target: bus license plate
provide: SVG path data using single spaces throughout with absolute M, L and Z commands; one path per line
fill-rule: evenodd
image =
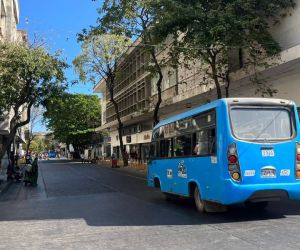
M 275 155 L 275 153 L 273 149 L 263 149 L 262 152 L 262 157 L 274 157 Z
M 261 172 L 261 177 L 264 178 L 276 178 L 276 170 L 274 169 L 262 169 Z

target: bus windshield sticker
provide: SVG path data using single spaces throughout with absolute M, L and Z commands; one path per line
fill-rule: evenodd
M 280 176 L 290 176 L 290 169 L 282 169 L 280 173 Z
M 184 162 L 185 161 L 180 161 L 178 167 L 178 176 L 183 178 L 187 178 L 187 173 L 186 166 Z
M 167 177 L 168 179 L 172 179 L 173 177 L 173 173 L 172 169 L 167 169 Z
M 245 170 L 244 176 L 246 177 L 250 177 L 255 176 L 255 172 L 257 171 L 253 170 Z
M 217 158 L 216 156 L 211 156 L 211 164 L 217 164 L 218 163 Z

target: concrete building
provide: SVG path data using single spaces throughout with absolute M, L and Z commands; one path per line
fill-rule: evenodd
M 150 107 L 151 87 L 151 78 L 149 72 L 145 70 L 149 59 L 142 46 L 139 46 L 141 40 L 137 40 L 124 56 L 119 66 L 123 70 L 120 78 L 116 84 L 115 93 L 115 98 L 119 105 L 121 118 L 124 124 L 123 135 L 123 140 L 129 155 L 136 158 L 145 158 L 150 146 L 151 131 L 152 127 L 151 116 L 149 112 Z M 109 151 L 108 147 L 111 146 L 111 151 L 118 155 L 119 155 L 119 140 L 117 130 L 117 123 L 116 116 L 113 105 L 109 100 L 109 94 L 104 80 L 95 86 L 94 92 L 103 94 L 101 105 L 103 110 L 102 117 L 102 125 L 98 130 L 108 130 L 110 137 L 110 139 L 103 148 L 103 155 L 109 155 Z
M 17 30 L 17 25 L 19 22 L 19 0 L 0 0 L 0 41 L 17 42 L 26 43 L 27 39 L 27 33 L 21 30 Z M 10 132 L 10 121 L 14 113 L 10 112 L 4 117 L 4 120 L 0 121 L 0 146 L 1 146 L 6 137 Z M 20 145 L 25 142 L 24 128 L 20 128 L 17 133 L 14 144 L 17 151 L 21 151 Z M 8 163 L 7 154 L 1 161 L 0 176 L 0 180 L 1 180 L 6 178 L 6 174 Z M 21 108 L 25 111 L 25 107 Z M 23 110 L 19 110 L 24 114 Z
M 156 80 L 155 77 L 151 77 L 144 69 L 146 60 L 140 60 L 140 57 L 143 53 L 142 47 L 132 46 L 135 48 L 128 50 L 120 67 L 123 67 L 126 77 L 123 83 L 119 83 L 116 88 L 116 96 L 120 107 L 122 120 L 124 124 L 124 134 L 123 139 L 128 153 L 136 152 L 139 159 L 144 160 L 146 155 L 152 132 L 151 128 L 153 111 L 157 96 L 155 84 Z M 271 83 L 274 89 L 279 90 L 275 97 L 294 100 L 300 107 L 300 87 L 299 83 L 300 75 L 300 34 L 299 30 L 300 18 L 300 0 L 296 0 L 297 5 L 292 14 L 284 18 L 281 23 L 273 27 L 271 31 L 274 37 L 280 44 L 282 48 L 282 52 L 273 65 L 267 69 L 261 69 L 260 75 L 267 83 Z M 185 111 L 213 100 L 216 98 L 216 92 L 213 84 L 202 84 L 204 75 L 203 72 L 203 66 L 196 62 L 192 67 L 187 68 L 182 64 L 176 69 L 167 66 L 163 68 L 164 79 L 162 85 L 162 101 L 160 112 L 160 120 Z M 115 151 L 118 146 L 117 124 L 112 105 L 109 103 L 105 83 L 103 80 L 94 89 L 95 92 L 103 93 L 102 103 L 103 115 L 103 124 L 98 130 L 107 129 L 111 137 L 111 146 Z M 230 75 L 231 85 L 230 92 L 230 96 L 235 96 L 246 97 L 257 96 L 256 89 L 254 85 L 249 79 L 252 73 L 245 69 L 237 67 Z M 162 59 L 167 57 L 167 51 L 162 51 L 158 54 Z M 140 89 L 143 89 L 143 95 L 141 95 Z M 132 69 L 130 74 L 128 68 Z M 140 101 L 144 103 L 142 107 Z M 143 69 L 139 75 L 140 69 Z
M 0 12 L 1 14 L 0 19 L 1 17 L 0 26 L 0 40 L 5 40 L 13 42 L 22 42 L 27 39 L 27 34 L 26 32 L 21 30 L 17 30 L 17 26 L 19 22 L 19 1 L 17 0 L 0 0 Z

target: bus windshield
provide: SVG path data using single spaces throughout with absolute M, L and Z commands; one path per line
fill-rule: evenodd
M 293 135 L 293 131 L 291 115 L 288 109 L 280 108 L 232 108 L 230 117 L 233 135 L 239 139 L 247 140 L 252 141 L 270 141 L 285 140 L 290 139 Z

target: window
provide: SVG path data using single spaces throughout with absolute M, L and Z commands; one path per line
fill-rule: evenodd
M 153 131 L 153 136 L 152 134 L 153 140 L 155 140 L 159 138 L 159 129 L 157 129 Z
M 192 155 L 191 145 L 192 137 L 191 135 L 182 135 L 184 136 L 175 137 L 174 139 L 174 143 L 173 148 L 174 152 L 173 153 L 175 157 L 182 156 L 188 156 Z
M 216 154 L 216 114 L 215 109 L 198 115 L 180 120 L 174 122 L 160 127 L 154 130 L 153 133 L 152 140 L 157 142 L 153 142 L 151 147 L 153 152 L 151 155 L 154 157 L 165 158 L 187 156 L 191 156 L 212 155 Z
M 209 128 L 203 129 L 193 134 L 193 146 L 192 144 L 193 151 L 193 155 L 203 156 L 206 155 L 212 155 L 216 153 L 216 131 L 215 127 L 211 127 Z
M 207 129 L 203 129 L 205 130 L 201 130 L 193 134 L 193 155 L 208 155 L 209 151 L 209 130 Z
M 209 141 L 209 154 L 211 155 L 215 155 L 217 152 L 216 147 L 217 149 L 216 144 L 216 129 L 217 128 L 214 127 L 210 128 Z
M 159 150 L 159 146 L 158 142 L 152 142 L 150 146 L 150 158 L 154 158 L 158 157 Z
M 170 139 L 166 140 L 161 140 L 160 143 L 160 151 L 159 149 L 160 157 L 163 158 L 172 157 L 172 140 Z
M 231 110 L 231 121 L 233 133 L 236 137 L 240 139 L 251 140 L 279 140 L 288 139 L 292 137 L 293 133 L 293 129 L 290 112 L 286 109 L 282 108 L 235 108 Z
M 199 129 L 210 126 L 215 125 L 216 120 L 215 117 L 215 111 L 211 111 L 209 112 L 195 116 L 193 119 L 192 124 L 193 122 L 194 129 Z

